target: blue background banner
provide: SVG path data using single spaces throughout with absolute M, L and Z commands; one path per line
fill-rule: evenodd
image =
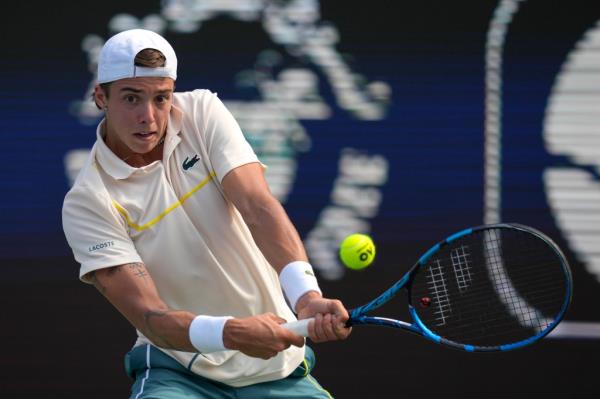
M 267 179 L 299 230 L 327 295 L 341 298 L 348 307 L 359 306 L 399 278 L 435 242 L 464 228 L 495 220 L 527 224 L 544 231 L 562 247 L 570 261 L 575 279 L 574 301 L 566 319 L 579 339 L 564 332 L 526 349 L 505 354 L 479 355 L 460 353 L 396 331 L 358 328 L 345 343 L 313 345 L 319 359 L 314 374 L 336 397 L 390 396 L 389 392 L 463 398 L 561 394 L 578 398 L 591 390 L 598 373 L 593 365 L 600 354 L 598 298 L 600 289 L 600 3 L 585 1 L 425 1 L 396 4 L 384 1 L 233 1 L 11 2 L 3 7 L 0 118 L 3 155 L 0 159 L 0 251 L 2 296 L 7 309 L 2 316 L 2 340 L 6 345 L 0 360 L 0 393 L 72 397 L 125 397 L 130 386 L 120 359 L 133 343 L 135 331 L 94 289 L 78 281 L 78 267 L 62 234 L 61 204 L 82 159 L 93 143 L 99 114 L 87 99 L 94 80 L 94 58 L 105 39 L 120 30 L 133 27 L 155 28 L 171 42 L 179 57 L 178 91 L 206 88 L 216 92 L 232 111 L 263 162 L 269 165 Z M 359 272 L 343 268 L 335 256 L 340 239 L 355 231 L 371 234 L 377 244 L 378 256 L 373 266 Z M 385 311 L 407 317 L 402 297 Z

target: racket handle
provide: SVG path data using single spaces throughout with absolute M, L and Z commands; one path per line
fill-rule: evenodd
M 283 324 L 281 326 L 293 332 L 298 335 L 305 337 L 309 337 L 308 330 L 308 324 L 315 318 L 307 318 L 309 319 L 304 319 L 291 322 Z

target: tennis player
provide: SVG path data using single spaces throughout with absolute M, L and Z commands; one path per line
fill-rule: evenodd
M 80 267 L 80 280 L 94 285 L 136 328 L 138 337 L 132 350 L 126 355 L 126 371 L 134 380 L 131 398 L 326 398 L 331 396 L 309 374 L 314 363 L 314 354 L 301 337 L 280 326 L 287 321 L 315 317 L 309 325 L 309 336 L 314 343 L 345 339 L 351 331 L 344 326 L 349 314 L 339 300 L 324 299 L 298 234 L 279 202 L 271 194 L 263 176 L 264 168 L 245 139 L 239 126 L 215 93 L 205 90 L 174 93 L 178 62 L 173 48 L 163 37 L 151 31 L 137 29 L 120 32 L 106 42 L 100 53 L 94 100 L 106 115 L 97 127 L 97 139 L 88 160 L 63 203 L 63 229 Z

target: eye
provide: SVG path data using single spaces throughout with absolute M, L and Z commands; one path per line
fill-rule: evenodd
M 169 96 L 167 95 L 160 95 L 156 97 L 156 101 L 160 104 L 165 103 L 169 100 Z
M 124 98 L 126 102 L 131 104 L 135 103 L 137 99 L 136 96 L 132 95 L 128 95 Z

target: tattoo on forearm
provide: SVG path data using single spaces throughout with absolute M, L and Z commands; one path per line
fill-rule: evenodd
M 137 263 L 134 263 L 128 264 L 128 266 L 135 276 L 137 276 L 141 278 L 145 278 L 148 274 L 143 263 L 135 262 Z
M 171 309 L 165 309 L 153 310 L 148 311 L 143 314 L 143 333 L 152 341 L 163 348 L 174 349 L 182 349 L 172 342 L 173 337 L 168 338 L 168 332 L 173 330 L 173 322 L 177 323 L 177 317 L 173 318 L 173 313 L 179 312 Z M 141 278 L 146 284 L 152 284 L 149 273 L 144 264 L 140 262 L 135 262 L 105 269 L 101 275 L 98 271 L 91 271 L 89 277 L 94 286 L 105 296 L 107 296 L 107 289 L 112 283 L 107 279 L 114 276 L 124 270 L 128 272 L 126 277 L 131 278 L 130 276 Z M 105 285 L 100 281 L 104 279 Z M 113 295 L 109 293 L 109 296 Z
M 152 310 L 144 313 L 144 323 L 147 331 L 151 336 L 147 337 L 152 339 L 152 338 L 160 343 L 162 347 L 170 349 L 178 349 L 175 345 L 169 341 L 167 337 L 156 332 L 154 326 L 156 318 L 163 318 L 168 316 L 175 311 L 171 310 Z

